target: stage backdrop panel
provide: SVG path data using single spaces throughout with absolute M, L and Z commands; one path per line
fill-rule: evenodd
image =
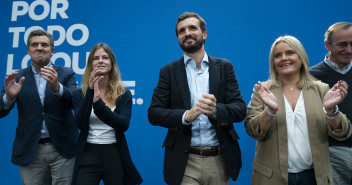
M 289 34 L 295 36 L 300 39 L 307 50 L 311 66 L 323 60 L 326 51 L 323 40 L 323 35 L 328 27 L 335 22 L 344 21 L 351 21 L 350 10 L 352 6 L 352 1 L 341 0 L 329 1 L 307 1 L 303 0 L 291 1 L 273 1 L 187 0 L 172 1 L 152 0 L 118 1 L 108 0 L 95 1 L 41 0 L 10 1 L 4 0 L 0 8 L 1 14 L 0 19 L 1 23 L 0 38 L 2 45 L 0 52 L 0 79 L 4 80 L 5 76 L 12 72 L 26 67 L 31 64 L 26 49 L 26 39 L 31 30 L 39 28 L 44 29 L 52 33 L 55 39 L 55 53 L 51 60 L 56 64 L 72 68 L 75 72 L 79 85 L 86 63 L 86 59 L 90 50 L 96 43 L 101 42 L 107 43 L 115 53 L 124 84 L 133 92 L 133 109 L 130 127 L 126 134 L 133 161 L 140 172 L 146 185 L 160 185 L 165 184 L 163 177 L 163 163 L 164 151 L 162 145 L 167 129 L 149 125 L 147 118 L 147 110 L 150 103 L 153 90 L 157 83 L 160 68 L 166 64 L 182 57 L 182 51 L 179 46 L 174 27 L 179 15 L 186 11 L 198 12 L 207 22 L 208 37 L 204 48 L 210 56 L 225 58 L 232 61 L 244 99 L 249 104 L 253 86 L 258 80 L 265 81 L 269 74 L 268 64 L 269 52 L 272 43 L 279 36 Z M 11 152 L 17 124 L 17 110 L 13 109 L 7 117 L 0 119 L 0 168 L 1 184 L 21 185 L 19 168 L 11 163 Z M 240 137 L 240 145 L 242 150 L 243 164 L 238 180 L 229 184 L 245 185 L 250 184 L 256 141 L 246 134 L 243 123 L 235 123 L 235 127 Z

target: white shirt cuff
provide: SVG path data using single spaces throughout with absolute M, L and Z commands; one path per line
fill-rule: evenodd
M 59 97 L 62 97 L 63 93 L 63 85 L 62 87 L 61 83 L 59 83 L 60 89 L 59 87 L 59 92 L 56 93 L 54 92 L 53 91 L 54 95 L 55 95 Z
M 187 123 L 185 120 L 185 116 L 188 110 L 186 111 L 185 112 L 182 117 L 182 124 L 185 125 L 190 125 L 191 123 L 192 122 Z

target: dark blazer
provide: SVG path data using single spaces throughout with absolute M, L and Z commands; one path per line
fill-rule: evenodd
M 118 98 L 116 102 L 116 108 L 113 113 L 100 98 L 97 102 L 93 103 L 94 90 L 88 88 L 85 97 L 83 97 L 82 90 L 78 89 L 74 91 L 72 97 L 73 97 L 74 111 L 75 109 L 74 121 L 77 125 L 80 130 L 81 130 L 79 138 L 78 150 L 72 180 L 72 184 L 74 184 L 77 175 L 78 167 L 79 162 L 83 155 L 85 146 L 86 145 L 89 131 L 89 119 L 91 114 L 92 108 L 94 108 L 94 112 L 98 118 L 106 124 L 115 129 L 117 146 L 121 156 L 126 176 L 125 179 L 125 184 L 130 185 L 141 184 L 143 180 L 134 165 L 131 158 L 124 133 L 128 129 L 130 122 L 132 107 L 132 96 L 130 91 L 126 88 L 125 93 Z
M 185 111 L 191 109 L 191 104 L 190 93 L 187 80 L 187 76 L 185 68 L 184 59 L 181 59 L 168 64 L 160 69 L 159 80 L 157 86 L 154 90 L 151 104 L 148 110 L 148 119 L 151 124 L 168 128 L 168 132 L 164 142 L 163 147 L 165 146 L 164 173 L 164 178 L 167 184 L 177 185 L 181 184 L 185 170 L 187 162 L 192 133 L 191 132 L 191 125 L 182 125 L 182 117 Z M 217 135 L 221 149 L 221 153 L 226 167 L 226 172 L 233 180 L 237 179 L 241 166 L 241 153 L 237 140 L 239 138 L 233 126 L 233 122 L 240 122 L 245 118 L 246 112 L 246 105 L 242 97 L 233 68 L 232 63 L 224 59 L 213 58 L 209 56 L 209 93 L 215 96 L 217 100 L 217 120 L 209 120 L 216 128 Z
M 25 80 L 21 89 L 16 98 L 18 113 L 18 122 L 15 139 L 13 145 L 12 157 L 11 162 L 17 165 L 25 166 L 31 163 L 32 160 L 35 155 L 39 139 L 40 139 L 42 126 L 44 120 L 54 146 L 59 154 L 68 159 L 69 159 L 75 156 L 75 150 L 77 146 L 78 132 L 77 127 L 74 125 L 73 120 L 71 96 L 70 91 L 75 90 L 77 87 L 74 73 L 71 69 L 61 66 L 53 65 L 58 75 L 58 81 L 63 85 L 63 94 L 61 98 L 58 98 L 52 91 L 47 82 L 45 93 L 44 106 L 42 106 L 31 66 L 28 67 L 19 71 L 15 79 L 18 82 L 20 78 L 24 76 Z M 4 107 L 3 97 L 6 91 L 3 89 L 0 95 L 0 118 L 5 117 L 14 106 L 14 102 L 9 109 L 5 110 Z

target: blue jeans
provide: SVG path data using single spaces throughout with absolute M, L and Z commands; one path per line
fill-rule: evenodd
M 316 181 L 314 171 L 314 169 L 309 169 L 311 170 L 306 170 L 301 172 L 295 173 L 289 173 L 288 176 L 288 185 L 316 185 Z

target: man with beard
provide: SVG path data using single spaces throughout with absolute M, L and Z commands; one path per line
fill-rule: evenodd
M 70 185 L 74 162 L 75 149 L 77 144 L 78 132 L 73 122 L 72 105 L 70 91 L 75 90 L 77 87 L 74 72 L 69 68 L 53 65 L 50 60 L 54 52 L 54 39 L 50 34 L 43 30 L 34 30 L 29 35 L 27 41 L 27 50 L 32 61 L 30 66 L 17 72 L 14 72 L 5 77 L 5 84 L 0 96 L 0 117 L 6 117 L 17 102 L 18 118 L 18 122 L 15 139 L 13 145 L 11 162 L 20 166 L 20 173 L 23 184 L 30 185 L 36 185 L 47 184 L 49 180 L 54 185 Z
M 352 92 L 352 69 L 351 71 L 352 63 L 352 23 L 346 22 L 338 22 L 329 27 L 325 34 L 325 38 L 324 40 L 326 48 L 328 52 L 323 61 L 310 68 L 310 73 L 323 82 L 329 84 L 331 89 L 335 83 L 340 80 L 346 81 L 348 85 L 348 91 Z M 334 184 L 339 185 L 343 185 L 352 184 L 352 160 L 351 156 L 352 152 L 352 136 L 344 141 L 338 141 L 330 137 L 329 138 L 329 150 L 330 160 L 332 167 Z M 344 99 L 334 111 L 338 113 L 340 109 L 346 115 L 349 120 L 352 120 L 352 93 L 349 92 Z
M 205 52 L 204 45 L 207 36 L 206 23 L 198 14 L 186 12 L 179 17 L 175 28 L 177 37 L 184 54 L 181 59 L 168 64 L 160 69 L 158 85 L 154 90 L 151 104 L 148 110 L 148 119 L 151 124 L 168 128 L 168 132 L 163 144 L 165 148 L 164 171 L 164 178 L 167 184 L 174 185 L 189 185 L 212 184 L 224 185 L 229 184 L 229 178 L 237 179 L 241 165 L 241 152 L 237 141 L 239 137 L 234 129 L 233 122 L 240 122 L 246 117 L 246 105 L 242 97 L 233 68 L 232 63 L 226 60 L 212 57 Z

